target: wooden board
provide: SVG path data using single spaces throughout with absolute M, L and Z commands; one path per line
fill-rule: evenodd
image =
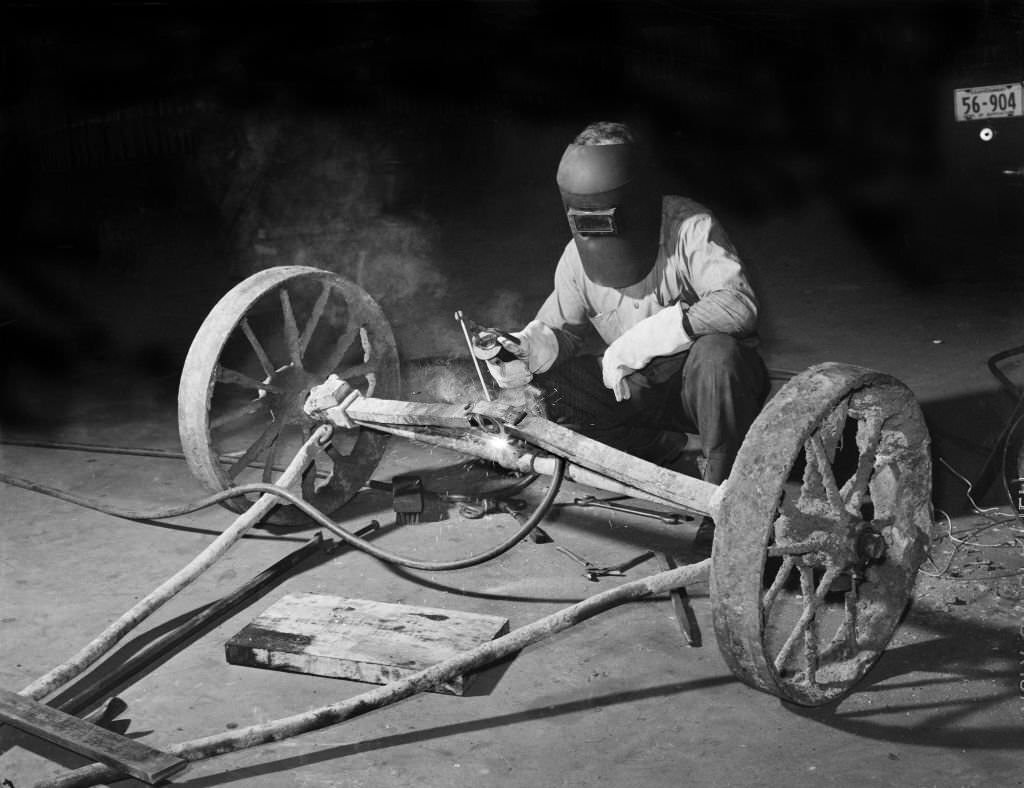
M 270 607 L 225 644 L 227 661 L 232 664 L 266 668 L 383 684 L 405 677 L 506 633 L 509 627 L 508 619 L 488 615 L 393 604 L 310 593 L 287 595 Z M 448 694 L 463 695 L 471 677 L 461 676 L 434 690 Z
M 118 734 L 11 691 L 0 689 L 0 720 L 74 752 L 116 768 L 149 784 L 154 784 L 184 769 L 189 764 L 186 760 L 150 747 L 138 741 Z

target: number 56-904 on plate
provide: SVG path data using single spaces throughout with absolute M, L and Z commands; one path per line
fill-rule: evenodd
M 966 121 L 990 118 L 1021 116 L 1024 112 L 1022 104 L 1022 82 L 997 85 L 954 89 L 955 116 L 957 121 Z

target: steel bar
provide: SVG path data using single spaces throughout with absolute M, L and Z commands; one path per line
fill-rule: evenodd
M 595 440 L 581 435 L 541 417 L 524 416 L 521 411 L 499 402 L 480 402 L 463 406 L 443 404 L 418 403 L 363 397 L 350 404 L 342 415 L 334 408 L 325 411 L 325 418 L 337 423 L 342 416 L 368 428 L 381 428 L 385 425 L 470 429 L 469 418 L 474 415 L 482 415 L 504 424 L 508 435 L 522 440 L 564 458 L 570 463 L 612 478 L 631 487 L 644 488 L 668 502 L 687 511 L 713 516 L 722 493 L 722 486 L 709 483 L 640 459 Z
M 685 586 L 680 586 L 669 591 L 674 613 L 687 646 L 698 647 L 702 646 L 702 637 L 695 614 L 690 604 L 688 595 Z M 672 556 L 663 553 L 658 556 L 659 562 L 664 569 L 673 569 L 677 567 L 677 563 Z
M 192 762 L 288 738 L 337 724 L 418 694 L 452 678 L 483 667 L 520 651 L 524 648 L 616 606 L 656 595 L 706 579 L 710 569 L 710 558 L 701 562 L 676 568 L 623 584 L 590 597 L 495 639 L 401 680 L 384 685 L 343 701 L 280 719 L 225 732 L 165 747 L 164 751 Z M 54 779 L 37 784 L 36 788 L 85 788 L 118 779 L 122 776 L 118 771 L 104 765 L 93 764 Z
M 658 520 L 665 523 L 677 525 L 685 522 L 686 516 L 681 514 L 660 512 L 606 500 L 597 499 L 593 496 L 588 495 L 574 498 L 574 505 L 585 508 L 589 507 L 600 508 L 626 514 Z
M 471 433 L 458 437 L 427 432 L 416 429 L 387 424 L 373 424 L 373 429 L 395 436 L 422 443 L 436 446 L 465 454 L 469 454 L 509 469 L 527 473 L 532 472 L 534 463 L 533 455 L 518 449 L 507 442 L 484 437 Z M 537 472 L 548 476 L 553 475 L 556 462 L 552 457 L 551 462 L 546 464 L 543 470 Z
M 551 456 L 540 456 L 517 449 L 514 445 L 490 436 L 482 438 L 478 435 L 470 432 L 458 437 L 433 433 L 412 427 L 376 423 L 363 425 L 388 434 L 421 443 L 437 446 L 492 462 L 510 470 L 526 473 L 535 473 L 546 476 L 554 476 L 557 458 Z M 658 504 L 683 508 L 677 501 L 619 481 L 604 474 L 593 471 L 568 461 L 565 470 L 566 480 L 611 493 Z M 697 515 L 713 514 L 715 503 L 712 497 L 708 504 L 709 511 L 703 512 L 687 509 Z M 680 473 L 686 480 L 692 478 Z
M 657 495 L 638 487 L 631 486 L 612 478 L 572 463 L 568 463 L 565 472 L 566 479 L 586 486 L 591 487 L 615 494 L 659 504 L 677 506 L 679 505 L 666 497 Z M 555 462 L 554 457 L 537 456 L 532 459 L 531 470 L 544 475 L 552 475 Z
M 254 525 L 260 521 L 280 500 L 275 496 L 265 493 L 213 542 L 182 569 L 137 603 L 70 659 L 41 676 L 21 690 L 19 694 L 38 700 L 59 688 L 80 674 L 117 643 L 128 632 L 208 569 Z M 311 437 L 299 450 L 278 481 L 280 486 L 290 487 L 300 480 L 304 470 L 313 460 L 318 443 L 331 434 L 331 427 L 323 426 L 315 431 Z

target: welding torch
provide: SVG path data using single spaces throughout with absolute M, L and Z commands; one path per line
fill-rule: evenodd
M 499 337 L 517 345 L 521 344 L 521 339 L 506 331 L 482 325 L 466 317 L 462 311 L 458 310 L 454 314 L 455 319 L 459 322 L 461 328 L 482 387 L 486 400 L 491 401 L 492 397 L 480 366 L 480 360 L 487 361 L 495 360 L 505 362 L 515 360 L 516 356 L 499 342 Z
M 459 320 L 469 338 L 470 349 L 474 357 L 486 361 L 496 358 L 501 361 L 509 361 L 517 358 L 499 342 L 499 338 L 504 339 L 516 345 L 522 344 L 520 338 L 509 332 L 480 324 L 466 317 L 460 310 L 455 313 L 456 319 Z

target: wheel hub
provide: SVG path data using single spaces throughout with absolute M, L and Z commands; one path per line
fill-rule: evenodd
M 303 405 L 312 387 L 320 382 L 315 375 L 307 371 L 289 364 L 275 370 L 264 382 L 273 387 L 266 392 L 271 410 L 275 417 L 288 423 L 297 423 L 306 419 L 303 409 Z

